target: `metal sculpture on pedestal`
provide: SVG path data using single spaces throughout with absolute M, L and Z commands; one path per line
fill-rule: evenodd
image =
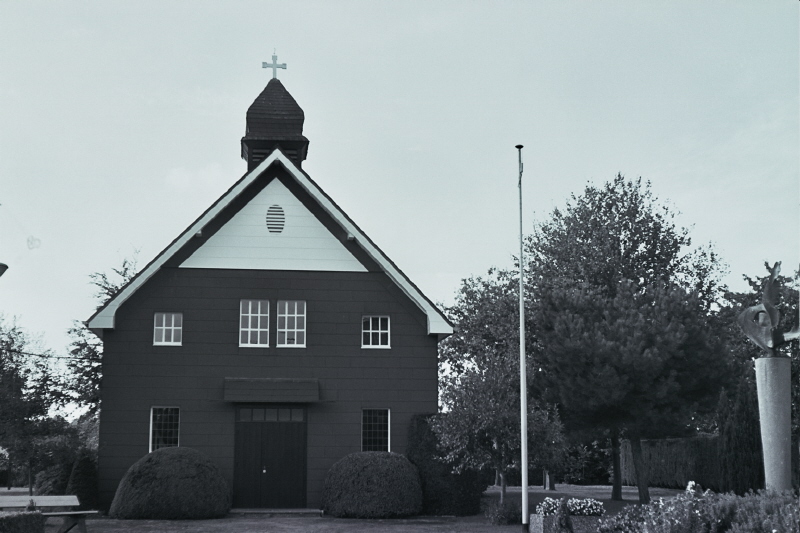
M 779 289 L 777 277 L 780 273 L 780 261 L 771 268 L 765 264 L 771 276 L 764 282 L 762 293 L 762 303 L 745 309 L 738 317 L 738 323 L 750 340 L 767 352 L 766 356 L 757 358 L 755 362 L 760 423 L 764 460 L 766 488 L 778 490 L 791 490 L 791 358 L 780 355 L 777 350 L 781 345 L 800 337 L 800 327 L 796 326 L 786 333 L 779 331 L 780 313 L 776 307 Z

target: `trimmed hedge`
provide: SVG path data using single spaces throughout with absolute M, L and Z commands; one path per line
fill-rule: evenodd
M 10 513 L 0 512 L 0 533 L 43 533 L 45 526 L 45 520 L 40 512 L 14 512 Z
M 418 470 L 403 455 L 387 452 L 358 452 L 346 456 L 334 464 L 328 472 L 325 479 L 322 498 L 322 508 L 325 513 L 336 517 L 361 518 L 395 518 L 419 514 L 422 508 L 422 492 Z
M 230 491 L 221 471 L 207 456 L 196 450 L 184 447 L 161 448 L 145 456 L 131 466 L 119 484 L 109 512 L 110 517 L 125 519 L 203 519 L 224 517 L 230 509 Z
M 642 448 L 643 460 L 647 468 L 650 486 L 669 488 L 684 488 L 691 480 L 713 490 L 720 490 L 720 466 L 719 439 L 715 436 L 698 436 L 698 437 L 649 440 L 642 440 Z M 636 486 L 636 479 L 629 440 L 622 440 L 620 449 L 621 469 L 623 484 Z
M 98 477 L 96 461 L 94 455 L 90 450 L 83 449 L 80 454 L 74 465 L 66 487 L 66 494 L 77 496 L 80 504 L 78 509 L 83 510 L 96 509 L 98 505 Z
M 747 485 L 743 487 L 734 485 L 731 479 L 726 479 L 723 467 L 724 458 L 720 438 L 716 436 L 697 436 L 699 437 L 642 440 L 643 458 L 647 467 L 650 486 L 669 488 L 684 488 L 691 480 L 716 492 L 732 491 L 742 494 L 748 489 L 758 489 L 758 486 Z M 624 484 L 636 486 L 636 479 L 629 442 L 624 439 L 621 443 L 621 462 L 622 480 Z M 800 453 L 798 453 L 798 439 L 792 438 L 791 453 L 792 482 L 795 489 L 800 488 Z M 735 470 L 736 465 L 743 469 L 744 465 L 728 460 L 728 470 Z M 749 469 L 753 470 L 753 465 L 748 464 Z M 763 470 L 759 471 L 763 480 Z
M 432 415 L 415 415 L 410 422 L 407 450 L 407 457 L 417 468 L 419 472 L 423 496 L 422 513 L 428 515 L 447 515 L 464 516 L 475 515 L 480 512 L 481 496 L 486 487 L 477 471 L 467 471 L 457 474 L 452 473 L 452 465 L 443 462 L 437 447 L 438 441 L 429 424 Z

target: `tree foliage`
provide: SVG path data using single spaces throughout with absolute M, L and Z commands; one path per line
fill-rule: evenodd
M 86 407 L 90 415 L 96 415 L 100 407 L 100 384 L 102 380 L 102 341 L 90 330 L 85 322 L 75 320 L 68 332 L 71 339 L 69 347 L 71 358 L 67 365 L 72 378 L 68 382 L 66 386 L 74 401 Z M 91 282 L 96 288 L 95 296 L 98 300 L 98 309 L 117 294 L 136 275 L 137 269 L 136 251 L 132 257 L 123 259 L 121 266 L 117 268 L 112 268 L 112 273 L 97 272 L 90 275 Z
M 692 250 L 688 230 L 676 226 L 674 210 L 654 198 L 648 183 L 618 177 L 601 187 L 587 186 L 582 196 L 573 196 L 564 210 L 555 209 L 551 219 L 539 225 L 526 243 L 530 289 L 536 300 L 537 360 L 544 369 L 543 376 L 546 397 L 558 402 L 569 428 L 604 427 L 629 433 L 639 476 L 640 500 L 649 500 L 640 451 L 640 437 L 658 435 L 686 424 L 694 410 L 711 407 L 726 379 L 726 363 L 716 337 L 710 331 L 708 314 L 722 290 L 719 281 L 723 269 L 711 246 Z
M 42 350 L 38 342 L 13 321 L 8 321 L 0 315 L 0 445 L 7 450 L 11 464 L 26 465 L 28 469 L 29 484 L 32 485 L 32 469 L 45 443 L 46 438 L 54 433 L 54 426 L 62 426 L 62 420 L 47 418 L 50 409 L 64 402 L 57 372 L 53 366 L 48 352 Z
M 721 351 L 703 319 L 702 301 L 677 286 L 650 286 L 646 292 L 639 292 L 633 283 L 621 282 L 614 297 L 605 297 L 601 291 L 586 285 L 543 293 L 537 317 L 544 347 L 539 361 L 546 369 L 543 378 L 572 422 L 584 426 L 596 424 L 605 427 L 618 427 L 645 436 L 656 436 L 681 429 L 698 407 L 712 408 L 719 390 L 718 376 L 725 365 Z M 716 383 L 714 396 L 709 395 L 708 387 Z
M 572 195 L 564 210 L 555 208 L 549 220 L 539 224 L 527 239 L 525 248 L 530 268 L 530 281 L 535 291 L 545 289 L 554 280 L 567 280 L 574 284 L 580 283 L 597 288 L 613 298 L 620 282 L 626 280 L 640 290 L 655 283 L 676 283 L 693 292 L 710 305 L 723 289 L 719 281 L 723 272 L 718 256 L 711 246 L 689 249 L 692 243 L 687 229 L 676 226 L 674 210 L 667 205 L 659 202 L 650 189 L 649 182 L 643 184 L 641 180 L 626 180 L 622 175 L 618 175 L 601 187 L 587 186 L 581 196 Z
M 448 316 L 455 326 L 453 334 L 440 344 L 439 356 L 440 360 L 440 372 L 458 377 L 468 369 L 480 368 L 497 359 L 519 353 L 519 328 L 518 277 L 505 270 L 491 269 L 485 277 L 471 277 L 463 280 L 456 295 L 455 304 L 445 309 Z M 526 326 L 526 346 L 532 342 L 530 322 Z
M 121 289 L 136 275 L 138 266 L 138 250 L 134 250 L 132 257 L 123 259 L 122 263 L 119 268 L 112 268 L 112 273 L 102 272 L 96 272 L 89 275 L 92 283 L 96 288 L 95 297 L 98 302 L 98 310 L 109 300 L 118 294 Z
M 432 424 L 448 461 L 462 468 L 481 469 L 489 466 L 500 474 L 505 488 L 505 473 L 512 468 L 519 468 L 521 441 L 520 427 L 519 332 L 518 296 L 513 276 L 506 272 L 492 270 L 486 278 L 470 278 L 463 281 L 454 305 L 446 310 L 455 325 L 455 333 L 440 346 L 441 390 L 440 398 L 446 413 L 436 418 Z M 557 412 L 533 398 L 528 398 L 528 434 L 529 466 L 552 467 L 559 465 L 566 445 Z M 528 377 L 529 387 L 534 378 L 530 371 Z

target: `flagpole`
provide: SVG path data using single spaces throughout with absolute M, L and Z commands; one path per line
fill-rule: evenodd
M 527 394 L 526 371 L 525 340 L 524 278 L 523 220 L 522 199 L 522 178 L 523 166 L 521 156 L 522 145 L 515 145 L 518 151 L 519 167 L 519 179 L 518 183 L 519 191 L 520 247 L 519 264 L 519 301 L 520 377 L 520 409 L 521 431 L 521 461 L 520 465 L 521 477 L 522 517 L 523 531 L 527 531 L 529 519 L 528 504 L 528 470 L 527 421 Z

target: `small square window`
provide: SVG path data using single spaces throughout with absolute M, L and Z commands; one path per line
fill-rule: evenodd
M 389 316 L 362 316 L 362 348 L 390 348 L 390 323 Z
M 269 347 L 269 300 L 240 300 L 240 322 L 239 347 Z
M 306 333 L 305 329 L 306 321 L 306 301 L 288 301 L 280 300 L 278 303 L 278 310 L 277 347 L 305 347 L 306 343 Z
M 151 427 L 150 452 L 166 447 L 175 447 L 179 445 L 180 409 L 177 407 L 151 407 Z
M 182 345 L 182 313 L 156 312 L 154 319 L 154 345 L 169 345 L 178 346 Z
M 362 451 L 390 451 L 390 409 L 362 409 Z

